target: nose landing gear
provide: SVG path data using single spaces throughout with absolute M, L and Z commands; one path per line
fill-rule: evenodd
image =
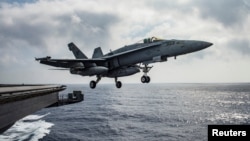
M 149 83 L 150 81 L 150 77 L 145 75 L 141 77 L 141 82 L 144 83 Z
M 148 64 L 145 64 L 145 66 L 140 68 L 143 70 L 144 74 L 141 78 L 141 82 L 144 83 L 149 83 L 151 79 L 150 78 L 147 74 L 151 69 L 153 66 L 149 67 Z

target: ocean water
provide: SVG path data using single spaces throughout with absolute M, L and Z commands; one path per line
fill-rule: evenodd
M 96 89 L 92 90 L 86 85 L 67 85 L 67 89 L 60 94 L 66 94 L 75 90 L 81 90 L 85 95 L 85 101 L 80 103 L 53 108 L 43 109 L 19 121 L 11 128 L 0 137 L 1 140 L 53 141 L 82 141 L 117 140 L 156 141 L 160 140 L 167 141 L 207 141 L 207 126 L 210 124 L 250 124 L 250 83 L 241 83 L 239 84 L 124 84 L 122 88 L 118 89 L 112 84 L 99 84 Z

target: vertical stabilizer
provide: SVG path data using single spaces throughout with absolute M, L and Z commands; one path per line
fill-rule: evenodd
M 82 52 L 73 42 L 72 42 L 68 44 L 69 50 L 72 51 L 76 59 L 87 59 L 88 57 L 83 53 Z
M 103 57 L 103 53 L 101 47 L 97 47 L 97 49 L 96 47 L 93 53 L 92 58 L 98 58 Z

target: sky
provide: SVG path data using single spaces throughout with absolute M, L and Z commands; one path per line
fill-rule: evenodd
M 155 36 L 160 38 L 167 39 L 200 40 L 212 42 L 213 46 L 201 51 L 179 56 L 175 59 L 170 57 L 167 62 L 152 64 L 153 68 L 148 74 L 151 78 L 151 83 L 227 83 L 250 82 L 250 2 L 246 0 L 218 0 L 214 1 L 202 0 L 121 0 L 31 0 L 0 0 L 0 7 L 0 83 L 15 84 L 23 83 L 27 84 L 36 83 L 57 83 L 61 84 L 74 83 L 84 84 L 96 79 L 95 77 L 84 77 L 77 75 L 71 75 L 69 71 L 49 70 L 53 67 L 40 64 L 39 62 L 35 61 L 35 57 L 41 57 L 50 56 L 53 58 L 69 59 L 74 57 L 67 47 L 68 42 L 74 42 L 88 57 L 92 56 L 94 48 L 98 47 L 102 47 L 103 52 L 106 53 L 126 45 L 132 44 L 144 38 Z M 143 74 L 142 72 L 132 76 L 118 78 L 124 83 L 140 83 L 140 79 Z M 107 78 L 103 78 L 100 83 L 114 83 L 114 79 Z

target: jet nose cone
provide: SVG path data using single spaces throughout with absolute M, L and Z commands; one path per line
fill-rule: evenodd
M 205 42 L 203 43 L 205 48 L 209 47 L 213 45 L 214 44 L 209 42 Z
M 213 45 L 212 43 L 204 41 L 191 41 L 190 43 L 191 47 L 189 48 L 192 48 L 193 51 L 198 51 L 209 47 Z

